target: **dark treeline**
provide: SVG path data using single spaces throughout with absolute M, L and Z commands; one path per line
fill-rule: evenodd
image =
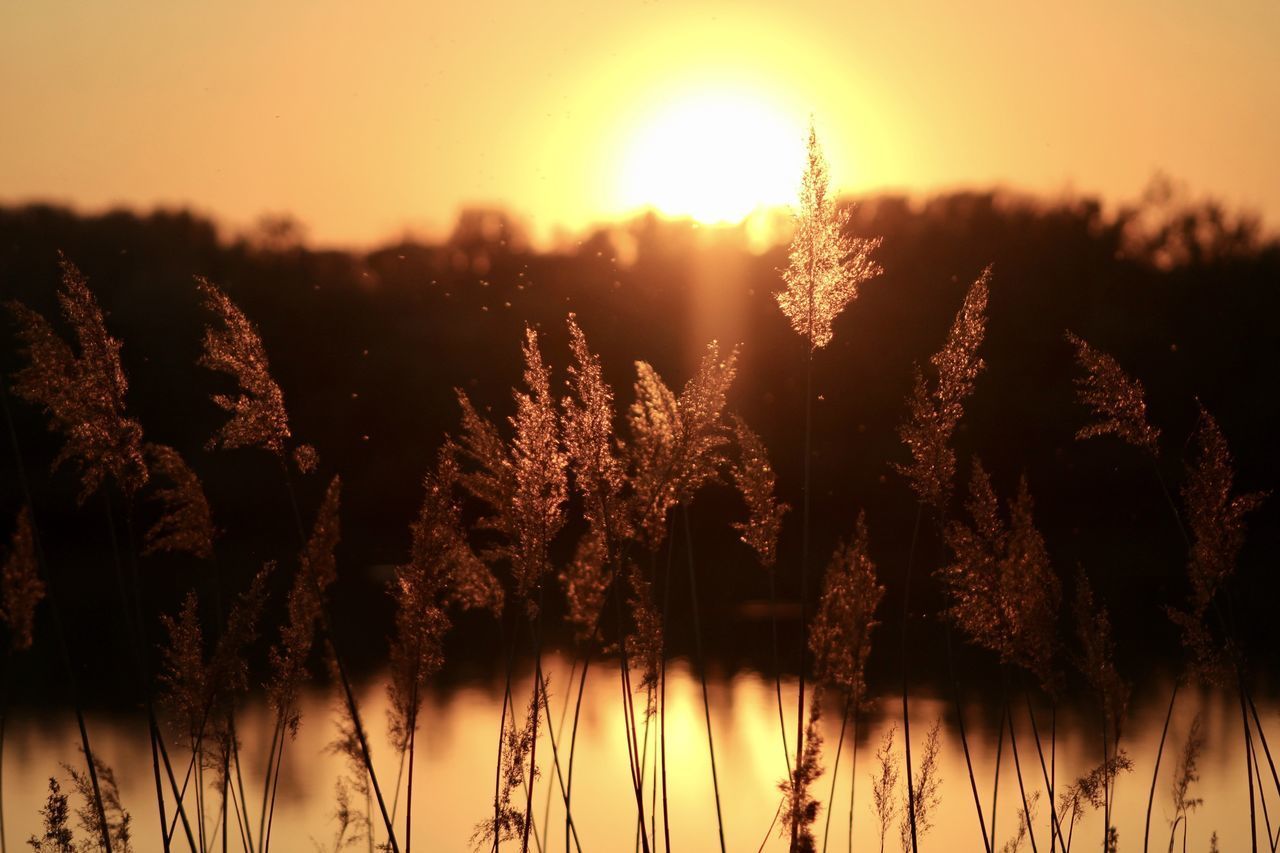
M 278 477 L 251 452 L 203 452 L 220 414 L 209 400 L 221 379 L 195 366 L 204 322 L 192 276 L 218 282 L 259 326 L 299 438 L 318 447 L 322 473 L 341 473 L 345 486 L 337 616 L 342 631 L 366 640 L 368 659 L 380 659 L 389 610 L 383 590 L 389 566 L 404 560 L 424 474 L 445 434 L 457 429 L 456 386 L 501 418 L 511 413 L 524 324 L 539 328 L 559 382 L 568 359 L 565 315 L 574 311 L 626 409 L 637 359 L 649 360 L 673 386 L 684 384 L 708 338 L 742 344 L 740 373 L 731 401 L 771 448 L 784 500 L 799 506 L 805 346 L 772 301 L 786 263 L 785 247 L 753 253 L 740 230 L 715 230 L 649 217 L 595 232 L 567 250 L 535 251 L 503 213 L 466 213 L 449 239 L 433 244 L 405 242 L 362 254 L 311 250 L 280 228 L 236 240 L 221 239 L 213 223 L 185 212 L 79 214 L 52 206 L 0 209 L 0 293 L 53 316 L 60 250 L 84 271 L 123 347 L 131 408 L 153 439 L 178 447 L 205 480 L 226 545 L 225 570 L 246 582 L 264 559 L 292 560 L 297 544 Z M 861 200 L 850 225 L 861 235 L 885 238 L 876 256 L 885 271 L 838 320 L 835 343 L 815 359 L 815 569 L 863 506 L 891 600 L 903 566 L 914 512 L 913 495 L 889 464 L 907 458 L 895 429 L 904 420 L 913 364 L 939 349 L 967 287 L 988 263 L 994 264 L 984 372 L 956 439 L 962 484 L 977 453 L 1006 495 L 1025 470 L 1037 501 L 1037 519 L 1065 584 L 1084 566 L 1115 615 L 1120 651 L 1129 667 L 1178 648 L 1163 608 L 1186 598 L 1185 550 L 1144 457 L 1114 439 L 1074 440 L 1087 415 L 1074 398 L 1071 329 L 1114 356 L 1147 386 L 1153 422 L 1163 428 L 1165 479 L 1175 487 L 1200 400 L 1218 419 L 1237 458 L 1240 491 L 1274 489 L 1280 481 L 1280 413 L 1273 384 L 1280 364 L 1280 246 L 1254 223 L 1209 204 L 1181 205 L 1156 197 L 1112 213 L 1088 199 L 1054 203 L 978 192 L 941 196 L 916 204 L 891 196 Z M 47 470 L 58 446 L 36 411 L 17 403 L 17 426 L 61 593 L 89 650 L 110 616 L 105 521 L 92 505 L 76 511 L 74 473 Z M 715 604 L 706 629 L 726 667 L 767 661 L 767 622 L 752 620 L 741 604 L 766 597 L 764 576 L 726 522 L 743 514 L 732 491 L 714 490 L 695 508 L 697 543 Z M 1268 654 L 1280 530 L 1274 499 L 1252 517 L 1235 600 L 1239 624 L 1254 626 L 1253 649 Z M 154 611 L 173 612 L 193 574 L 183 558 L 153 558 L 143 566 Z M 462 623 L 451 659 L 491 668 L 500 647 L 484 622 Z M 10 520 L 21 503 L 8 446 L 0 459 L 0 510 Z M 781 542 L 780 581 L 793 600 L 799 533 L 792 523 Z M 8 378 L 17 363 L 12 322 L 0 322 L 0 367 Z M 947 559 L 943 544 L 927 538 L 919 565 L 929 570 Z M 914 602 L 927 615 L 941 604 L 935 588 L 924 582 Z M 24 667 L 32 680 L 54 671 L 38 654 Z M 304 483 L 304 499 L 314 507 L 327 476 Z M 677 652 L 689 648 L 676 617 L 671 642 Z

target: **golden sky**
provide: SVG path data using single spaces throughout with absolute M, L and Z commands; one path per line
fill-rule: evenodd
M 6 3 L 0 16 L 0 202 L 47 199 L 87 208 L 189 204 L 237 228 L 265 213 L 293 212 L 322 243 L 365 244 L 405 231 L 440 232 L 464 203 L 509 205 L 542 234 L 652 204 L 671 213 L 723 220 L 785 199 L 800 177 L 804 129 L 812 113 L 841 190 L 895 188 L 915 191 L 1000 184 L 1034 191 L 1099 193 L 1112 201 L 1136 196 L 1157 169 L 1186 181 L 1191 189 L 1260 211 L 1274 228 L 1280 214 L 1280 4 L 1272 0 L 1078 0 L 1070 3 L 814 0 L 751 2 L 422 2 L 107 2 Z

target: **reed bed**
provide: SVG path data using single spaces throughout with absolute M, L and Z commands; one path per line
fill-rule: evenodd
M 953 440 L 982 381 L 988 303 L 1000 298 L 998 272 L 989 266 L 975 276 L 937 353 L 916 368 L 900 431 L 902 457 L 888 461 L 915 504 L 910 542 L 879 541 L 859 506 L 842 507 L 850 528 L 812 579 L 811 516 L 828 471 L 814 471 L 814 432 L 846 428 L 814 418 L 813 363 L 836 338 L 836 320 L 879 275 L 878 240 L 848 237 L 847 210 L 836 204 L 816 134 L 811 132 L 791 253 L 776 296 L 781 312 L 804 343 L 803 503 L 796 511 L 781 502 L 769 448 L 732 406 L 739 348 L 710 341 L 693 375 L 676 387 L 639 360 L 630 405 L 621 410 L 583 326 L 569 313 L 563 375 L 533 327 L 522 340 L 523 375 L 506 418 L 495 418 L 458 390 L 459 430 L 443 438 L 390 585 L 395 617 L 386 627 L 389 755 L 379 755 L 352 681 L 337 620 L 342 479 L 294 432 L 262 338 L 251 319 L 214 283 L 197 278 L 192 291 L 209 317 L 198 366 L 221 383 L 210 399 L 227 417 L 211 431 L 204 452 L 254 453 L 279 482 L 281 512 L 298 535 L 294 565 L 265 564 L 238 590 L 220 565 L 217 514 L 184 452 L 152 441 L 130 411 L 121 351 L 85 278 L 64 258 L 59 322 L 10 302 L 23 367 L 3 379 L 6 420 L 26 504 L 10 512 L 0 591 L 7 665 L 37 642 L 56 643 L 72 687 L 82 753 L 77 763 L 51 769 L 41 831 L 26 842 L 36 851 L 131 850 L 134 821 L 156 819 L 164 849 L 269 851 L 293 846 L 273 831 L 282 769 L 301 725 L 329 725 L 347 770 L 334 787 L 331 849 L 431 850 L 457 843 L 413 822 L 415 797 L 433 774 L 419 743 L 424 696 L 445 665 L 445 640 L 460 612 L 488 614 L 501 633 L 505 663 L 501 712 L 494 726 L 492 799 L 474 803 L 473 850 L 545 850 L 559 834 L 568 853 L 602 843 L 577 831 L 574 774 L 587 679 L 616 679 L 634 817 L 616 827 L 640 851 L 728 848 L 700 614 L 719 591 L 700 584 L 698 532 L 688 513 L 708 487 L 727 484 L 742 498 L 741 553 L 769 576 L 772 657 L 798 661 L 794 720 L 780 674 L 775 676 L 778 808 L 760 848 L 839 849 L 831 826 L 842 772 L 849 781 L 848 821 L 874 821 L 880 849 L 982 849 L 985 853 L 1122 847 L 1113 819 L 1118 785 L 1150 786 L 1143 851 L 1162 842 L 1151 821 L 1174 706 L 1184 684 L 1217 684 L 1238 697 L 1252 848 L 1280 846 L 1280 781 L 1254 696 L 1258 678 L 1231 606 L 1249 515 L 1265 496 L 1238 493 L 1228 438 L 1202 405 L 1179 489 L 1166 485 L 1165 438 L 1149 419 L 1143 385 L 1109 355 L 1070 331 L 1063 336 L 1078 365 L 1079 440 L 1118 439 L 1147 458 L 1186 552 L 1187 600 L 1163 603 L 1185 646 L 1186 667 L 1171 696 L 1153 767 L 1136 768 L 1125 746 L 1140 736 L 1127 726 L 1131 685 L 1116 664 L 1110 613 L 1094 592 L 1088 567 L 1064 574 L 1038 526 L 1032 477 L 994 477 L 976 456 L 962 464 Z M 58 618 L 56 577 L 44 558 L 9 395 L 40 410 L 63 443 L 51 466 L 75 466 L 78 505 L 97 497 L 105 507 L 128 642 L 119 664 L 145 711 L 156 807 L 122 803 L 114 771 L 94 753 L 74 680 L 77 659 Z M 673 595 L 687 594 L 719 837 L 673 838 L 668 781 L 682 769 L 667 744 L 667 680 Z M 912 734 L 910 634 L 928 619 L 943 626 L 951 703 L 968 779 L 944 785 L 938 770 L 943 720 Z M 857 766 L 860 722 L 871 708 L 865 670 L 884 640 L 878 634 L 888 579 L 901 595 L 901 727 L 886 730 L 868 768 Z M 1000 717 L 990 779 L 973 758 L 951 637 L 984 655 L 1002 687 L 985 701 Z M 1076 779 L 1060 778 L 1057 759 L 1058 703 L 1083 684 L 1096 711 L 1096 764 Z M 1204 742 L 1198 715 L 1173 752 L 1168 849 L 1183 841 L 1205 793 L 1195 788 Z M 174 613 L 151 612 L 140 566 L 159 553 L 187 555 L 193 566 L 191 589 Z M 235 712 L 260 687 L 272 712 L 260 777 L 248 774 Z M 543 664 L 552 598 L 561 597 L 575 656 L 569 679 L 553 693 Z M 938 840 L 930 832 L 943 795 L 972 800 L 972 836 Z M 799 643 L 784 649 L 777 627 L 776 574 L 798 581 Z M 319 670 L 327 673 L 335 695 L 331 721 L 303 721 L 298 696 Z M 1002 765 L 1019 792 L 1015 830 L 997 821 Z M 565 817 L 562 830 L 534 802 L 540 778 Z M 303 505 L 295 480 L 327 480 L 316 506 Z M 1078 838 L 1075 827 L 1091 810 L 1101 814 L 1101 838 Z M 923 613 L 914 593 L 929 583 L 945 604 Z M 836 711 L 840 734 L 833 750 L 823 743 L 824 715 Z M 283 620 L 269 625 L 271 589 L 284 585 Z M 519 659 L 532 660 L 531 689 L 524 696 L 516 670 Z M 0 711 L 0 786 L 9 688 Z M 135 536 L 139 506 L 156 520 Z M 867 801 L 856 809 L 859 773 Z M 842 767 L 848 730 L 854 751 Z M 251 664 L 266 649 L 265 673 Z

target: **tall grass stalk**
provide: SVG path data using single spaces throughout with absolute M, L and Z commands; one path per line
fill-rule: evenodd
M 723 818 L 720 799 L 717 765 L 709 705 L 709 698 L 706 671 L 706 663 L 703 653 L 696 576 L 691 525 L 687 506 L 682 506 L 689 574 L 692 616 L 694 629 L 696 664 L 699 673 L 703 703 L 716 810 L 717 824 L 721 853 L 726 851 Z
M 33 541 L 40 573 L 47 581 L 47 590 L 59 659 L 68 682 L 82 750 L 93 794 L 93 804 L 105 853 L 112 853 L 113 849 L 109 831 L 95 762 L 83 710 L 83 703 L 65 635 L 56 584 L 50 572 L 35 516 L 35 509 L 21 449 L 9 402 L 7 377 L 0 375 L 0 407 L 3 411 L 11 449 L 14 457 L 17 476 L 24 503 L 32 519 Z
M 1258 848 L 1257 833 L 1257 820 L 1255 799 L 1254 776 L 1250 729 L 1245 703 L 1243 685 L 1241 684 L 1239 694 L 1239 699 L 1245 746 L 1246 771 L 1248 784 L 1250 824 L 1250 837 L 1252 853 L 1257 853 Z
M 993 840 L 998 838 L 997 825 L 997 817 L 999 782 L 1003 755 L 1004 736 L 1008 710 L 1007 691 L 1002 694 L 1001 705 L 1001 719 L 998 728 L 998 737 L 993 778 L 990 836 Z
M 127 643 L 130 648 L 137 688 L 143 696 L 146 709 L 156 801 L 164 852 L 170 853 L 170 841 L 167 831 L 167 816 L 157 740 L 158 732 L 148 679 L 145 673 L 137 632 L 141 630 L 141 604 L 137 597 L 137 587 L 135 582 L 135 599 L 131 608 L 126 590 L 123 565 L 109 493 L 104 489 L 102 493 L 106 524 L 109 533 L 122 617 L 126 627 Z M 192 849 L 198 849 L 184 814 L 183 821 Z M 181 799 L 178 810 L 182 812 Z
M 805 415 L 802 508 L 802 543 L 800 567 L 799 619 L 801 636 L 798 673 L 796 747 L 794 766 L 798 768 L 803 760 L 805 713 L 805 673 L 809 640 L 806 616 L 807 602 L 807 582 L 810 541 L 812 429 L 812 381 L 814 348 L 811 342 L 807 352 L 805 392 Z M 815 281 L 810 260 L 809 308 L 809 326 L 813 325 L 813 307 Z M 797 847 L 799 824 L 793 821 L 791 835 L 791 849 L 794 853 Z
M 858 717 L 855 705 L 854 719 L 852 764 L 850 777 L 851 781 L 850 789 L 848 819 L 847 845 L 847 853 L 852 853 L 853 847 L 854 812 L 856 795 L 857 765 L 858 749 L 859 745 L 858 736 Z M 830 805 L 834 807 L 834 802 Z
M 915 810 L 915 800 L 911 751 L 910 723 L 908 693 L 909 681 L 908 675 L 909 671 L 908 630 L 911 582 L 920 529 L 923 515 L 924 503 L 918 503 L 908 555 L 903 594 L 901 658 L 902 681 L 901 702 L 903 725 L 906 786 L 908 790 L 907 807 L 911 844 L 910 853 L 917 853 L 917 830 Z
M 1028 835 L 1032 849 L 1032 853 L 1038 853 L 1038 849 L 1023 777 L 1021 770 L 1015 727 L 1013 716 L 1008 707 L 1006 699 L 1006 717 L 1010 739 L 1011 751 L 1014 759 L 1015 771 L 1018 783 Z M 1104 845 L 1104 850 L 1109 849 Z
M 1024 688 L 1024 698 L 1043 777 L 1049 797 L 1050 823 L 1050 852 L 1054 849 L 1055 842 L 1061 846 L 1062 853 L 1066 853 L 1065 844 L 1060 827 L 1054 795 L 1053 778 L 1048 765 L 1045 759 L 1043 746 L 1029 692 Z
M 659 754 L 660 752 L 664 851 L 671 851 L 669 812 L 666 736 L 666 690 L 667 656 L 664 651 L 660 662 L 659 683 Z M 670 602 L 671 578 L 674 550 L 674 538 L 669 527 L 667 556 L 664 581 L 663 604 L 663 636 L 666 636 Z M 654 844 L 656 848 L 657 842 L 655 833 Z
M 772 659 L 776 700 L 784 760 L 788 778 L 792 777 L 791 756 L 789 749 L 782 693 L 781 676 L 781 662 L 779 652 L 776 583 L 776 567 L 769 567 L 767 571 L 769 584 Z
M 1144 825 L 1144 853 L 1149 853 L 1149 842 L 1150 824 L 1160 765 L 1176 700 L 1181 684 L 1180 680 L 1175 680 L 1173 690 L 1171 691 L 1167 710 L 1153 765 L 1152 778 Z
M 852 709 L 856 707 L 856 702 L 851 697 L 846 699 L 845 707 L 837 742 L 837 751 L 833 765 L 831 786 L 828 801 L 827 815 L 824 827 L 823 838 L 823 853 L 827 851 L 830 833 L 831 818 L 834 811 L 835 795 L 843 744 Z M 856 739 L 857 723 L 855 714 L 854 727 L 854 738 Z M 856 779 L 856 763 L 852 771 Z
M 954 708 L 969 780 L 984 847 L 985 853 L 992 853 L 993 838 L 988 835 L 968 742 L 958 683 L 955 673 L 951 639 L 951 632 L 949 624 L 945 630 L 947 662 L 951 685 Z M 994 835 L 994 825 L 991 833 Z

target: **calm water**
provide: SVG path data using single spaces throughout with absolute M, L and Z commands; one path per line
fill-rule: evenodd
M 501 704 L 501 684 L 463 687 L 427 698 L 415 772 L 414 840 L 418 850 L 467 850 L 473 827 L 491 810 L 495 740 Z M 785 775 L 772 682 L 751 673 L 711 684 L 710 697 L 728 850 L 786 850 L 787 843 L 771 825 L 779 804 L 777 782 Z M 1249 849 L 1248 799 L 1238 705 L 1233 696 L 1185 691 L 1179 699 L 1164 759 L 1152 823 L 1152 850 L 1164 850 L 1168 844 L 1173 766 L 1194 714 L 1202 712 L 1206 747 L 1191 795 L 1205 798 L 1191 818 L 1187 850 L 1206 851 L 1214 829 L 1225 852 Z M 585 851 L 635 850 L 635 802 L 630 784 L 616 667 L 592 666 L 578 741 L 574 783 L 574 820 Z M 344 760 L 325 751 L 335 734 L 332 694 L 317 690 L 305 695 L 301 732 L 286 752 L 272 838 L 276 851 L 309 851 L 332 843 L 335 782 L 344 771 Z M 700 688 L 686 667 L 678 662 L 669 669 L 667 724 L 669 818 L 673 849 L 691 851 L 719 849 Z M 73 715 L 17 711 L 9 722 L 4 759 L 4 809 L 7 841 L 12 851 L 37 829 L 49 774 L 67 777 L 59 763 L 78 761 Z M 943 715 L 942 802 L 921 848 L 942 851 L 983 849 L 960 744 L 946 697 L 921 697 L 912 702 L 913 758 L 933 720 Z M 137 850 L 160 850 L 146 731 L 137 719 L 90 717 L 95 749 L 118 772 L 125 806 L 133 812 Z M 1133 702 L 1125 747 L 1136 769 L 1119 780 L 1115 818 L 1122 850 L 1139 850 L 1151 771 L 1168 693 L 1158 688 Z M 885 730 L 896 721 L 897 699 L 884 695 L 859 728 L 852 847 L 878 851 L 878 826 L 870 809 L 873 754 Z M 1097 764 L 1102 744 L 1097 729 L 1076 713 L 1058 713 L 1057 778 L 1065 783 Z M 271 722 L 262 704 L 250 704 L 239 721 L 245 782 L 255 815 Z M 999 717 L 975 705 L 966 710 L 966 723 L 985 808 L 989 812 Z M 556 787 L 547 822 L 542 818 L 556 778 L 546 738 L 537 747 L 543 773 L 536 790 L 537 831 L 543 848 L 564 850 L 564 810 Z M 398 763 L 384 739 L 387 700 L 381 683 L 371 680 L 360 691 L 381 780 L 392 789 Z M 1012 755 L 1006 740 L 1002 761 L 997 836 L 1000 845 L 1015 834 L 1021 807 Z M 845 735 L 829 849 L 848 849 L 852 730 Z M 1024 709 L 1017 717 L 1020 765 L 1029 790 L 1043 787 L 1028 718 Z M 829 708 L 825 726 L 827 773 L 817 783 L 818 798 L 827 803 L 840 722 L 837 709 Z M 552 716 L 559 718 L 568 692 L 570 661 L 549 659 Z M 1075 850 L 1101 848 L 1101 815 L 1089 813 L 1075 828 Z M 1035 821 L 1041 850 L 1048 847 L 1048 810 L 1042 803 Z M 1268 728 L 1278 721 L 1274 703 L 1258 708 Z M 794 724 L 794 684 L 784 686 L 788 712 Z M 892 827 L 885 849 L 897 850 L 897 827 Z M 519 687 L 527 697 L 532 685 L 527 677 Z M 231 850 L 241 849 L 233 830 Z M 1045 734 L 1047 712 L 1039 721 Z

